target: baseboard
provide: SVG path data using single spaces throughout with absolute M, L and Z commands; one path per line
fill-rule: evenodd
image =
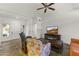
M 15 38 L 17 39 L 13 39 L 1 41 L 1 43 L 8 42 L 16 40 L 19 40 L 21 38 Z

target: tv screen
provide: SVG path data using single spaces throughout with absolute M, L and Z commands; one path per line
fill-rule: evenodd
M 47 26 L 47 33 L 50 34 L 58 34 L 58 27 L 56 26 Z

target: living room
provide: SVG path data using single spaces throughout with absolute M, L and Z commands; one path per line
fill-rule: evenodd
M 64 52 L 63 53 L 55 52 L 55 51 L 51 53 L 51 50 L 48 51 L 50 51 L 49 55 L 45 55 L 48 56 L 70 56 L 69 53 L 70 55 L 71 39 L 78 39 L 79 35 L 78 37 L 79 27 L 78 29 L 79 22 L 78 24 L 79 20 L 78 21 L 79 17 L 78 15 L 79 9 L 79 3 L 46 3 L 48 4 L 42 3 L 3 3 L 1 4 L 0 2 L 0 55 L 4 56 L 7 55 L 26 55 L 27 57 L 27 54 L 23 53 L 22 49 L 21 51 L 22 45 L 21 39 L 19 33 L 24 32 L 25 36 L 27 37 L 31 36 L 35 39 L 39 39 L 40 38 L 44 43 L 44 41 L 48 43 L 49 41 L 50 40 L 45 40 L 45 34 L 47 33 L 47 29 L 50 27 L 53 28 L 51 27 L 56 27 L 58 31 L 57 30 L 57 35 L 60 35 L 60 40 L 65 48 L 62 48 Z M 79 55 L 79 52 L 75 52 L 74 55 Z M 37 9 L 42 7 L 44 7 L 44 9 L 41 9 L 39 10 Z M 50 10 L 49 7 L 53 8 L 53 10 Z M 48 5 L 51 4 L 48 8 L 47 4 Z M 7 30 L 4 29 L 7 27 Z M 45 8 L 47 9 L 45 12 Z M 43 5 L 45 4 L 46 6 Z M 61 49 L 60 47 L 60 49 L 59 52 Z

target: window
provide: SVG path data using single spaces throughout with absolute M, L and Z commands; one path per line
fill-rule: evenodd
M 3 24 L 2 33 L 3 36 L 7 36 L 8 38 L 9 34 L 10 26 L 9 24 Z

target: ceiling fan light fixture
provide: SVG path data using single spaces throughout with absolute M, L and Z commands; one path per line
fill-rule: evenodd
M 47 9 L 49 9 L 53 11 L 56 9 L 49 6 L 51 6 L 56 3 L 51 3 L 49 4 L 45 3 L 41 3 L 44 7 L 39 8 L 36 10 L 39 10 L 44 9 L 44 13 L 48 12 L 47 11 Z

